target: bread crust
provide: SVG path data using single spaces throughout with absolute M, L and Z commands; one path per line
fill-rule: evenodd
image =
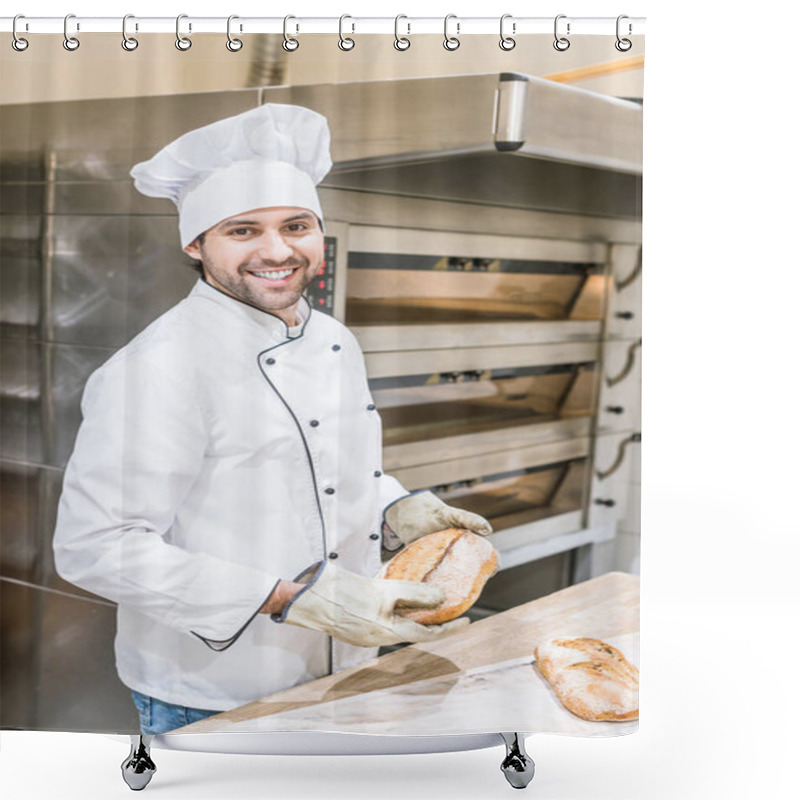
M 601 640 L 588 637 L 554 639 L 537 646 L 534 652 L 537 667 L 550 685 L 565 708 L 580 718 L 592 721 L 627 721 L 639 718 L 638 700 L 639 672 L 618 649 Z
M 489 578 L 497 572 L 498 566 L 497 552 L 487 538 L 463 529 L 452 528 L 429 534 L 409 544 L 383 567 L 380 577 L 397 580 L 417 581 L 437 586 L 445 591 L 445 601 L 434 609 L 397 609 L 396 613 L 422 624 L 439 624 L 455 619 L 466 611 L 476 602 Z

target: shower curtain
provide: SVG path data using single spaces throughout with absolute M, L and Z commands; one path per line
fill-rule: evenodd
M 118 733 L 319 731 L 410 736 L 516 731 L 614 737 L 638 726 L 638 621 L 641 326 L 641 140 L 643 36 L 621 44 L 614 34 L 569 39 L 537 34 L 501 41 L 497 35 L 408 35 L 400 20 L 398 36 L 370 34 L 239 34 L 173 34 L 120 35 L 33 35 L 21 50 L 4 34 L 0 130 L 2 423 L 0 446 L 2 633 L 0 728 Z

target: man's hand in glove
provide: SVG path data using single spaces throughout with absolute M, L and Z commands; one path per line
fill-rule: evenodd
M 272 619 L 324 632 L 346 642 L 364 647 L 430 641 L 469 625 L 469 620 L 464 618 L 443 624 L 425 626 L 397 615 L 394 608 L 432 608 L 444 601 L 444 591 L 418 582 L 390 580 L 361 576 L 341 568 L 328 561 L 310 569 L 296 581 L 307 584 L 284 607 L 282 614 L 273 614 Z
M 466 529 L 481 535 L 487 535 L 493 532 L 490 523 L 480 515 L 447 505 L 430 491 L 423 491 L 402 498 L 389 506 L 384 512 L 384 522 L 391 532 L 406 545 L 428 534 L 450 528 Z

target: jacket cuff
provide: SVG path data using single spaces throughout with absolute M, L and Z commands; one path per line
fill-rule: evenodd
M 311 587 L 321 576 L 327 563 L 326 561 L 320 561 L 303 570 L 298 576 L 294 578 L 293 582 L 306 584 L 292 599 L 287 602 L 280 613 L 271 614 L 270 617 L 274 622 L 280 623 L 284 623 L 291 607 L 297 599 Z
M 278 580 L 273 586 L 266 598 L 258 607 L 255 612 L 233 636 L 223 640 L 213 640 L 202 636 L 194 631 L 189 632 L 198 638 L 210 648 L 218 652 L 224 651 L 234 644 L 248 626 L 258 614 L 263 606 L 269 599 L 272 595 L 277 587 L 280 580 Z

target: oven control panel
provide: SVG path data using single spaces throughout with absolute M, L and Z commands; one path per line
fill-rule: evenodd
M 317 310 L 332 316 L 334 312 L 334 300 L 335 278 L 337 255 L 337 237 L 325 236 L 324 241 L 324 259 L 319 271 L 307 288 L 305 294 L 313 308 Z

